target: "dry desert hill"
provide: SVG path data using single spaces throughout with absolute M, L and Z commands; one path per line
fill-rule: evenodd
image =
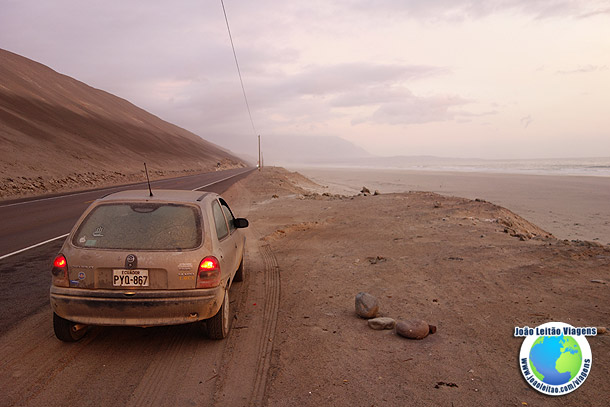
M 123 99 L 57 72 L 46 66 L 0 48 L 0 199 L 12 198 L 142 180 L 143 162 L 147 162 L 154 178 L 189 174 L 245 165 L 240 158 L 188 131 L 165 121 Z

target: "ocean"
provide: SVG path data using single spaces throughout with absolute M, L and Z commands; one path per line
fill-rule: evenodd
M 593 176 L 610 177 L 610 157 L 605 157 L 601 158 L 580 158 L 558 159 L 494 160 L 460 160 L 458 161 L 449 159 L 444 163 L 439 158 L 439 161 L 428 163 L 420 163 L 402 166 L 399 168 L 394 167 L 393 169 L 405 169 L 425 171 L 475 172 L 517 174 L 550 175 Z

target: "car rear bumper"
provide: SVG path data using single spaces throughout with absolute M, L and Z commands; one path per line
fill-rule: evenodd
M 167 290 L 143 290 L 139 291 L 87 289 L 69 288 L 52 286 L 50 294 L 51 307 L 55 313 L 61 317 L 74 322 L 90 325 L 139 326 L 173 325 L 193 322 L 212 317 L 218 312 L 224 297 L 224 290 L 222 286 L 211 289 Z

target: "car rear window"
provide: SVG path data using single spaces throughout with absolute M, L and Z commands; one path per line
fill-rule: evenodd
M 202 229 L 200 212 L 196 207 L 185 205 L 160 203 L 113 203 L 99 205 L 89 213 L 78 228 L 72 242 L 76 246 L 80 247 L 108 249 L 143 250 L 165 250 L 192 249 L 200 246 L 202 242 Z

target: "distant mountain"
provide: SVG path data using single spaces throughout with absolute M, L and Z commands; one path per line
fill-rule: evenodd
M 293 165 L 297 164 L 314 165 L 323 165 L 338 164 L 350 162 L 358 163 L 363 157 L 373 157 L 370 153 L 350 142 L 339 137 L 333 136 L 264 136 L 261 140 L 261 149 L 263 153 L 263 161 L 265 165 Z
M 48 67 L 0 48 L 0 198 L 19 194 L 33 183 L 43 184 L 40 193 L 61 190 L 62 183 L 71 188 L 79 188 L 70 180 L 80 180 L 86 173 L 87 179 L 104 178 L 110 183 L 141 177 L 143 162 L 147 162 L 154 175 L 174 175 L 215 170 L 217 166 L 226 167 L 244 166 L 242 160 L 226 150 L 186 130 L 164 121 L 123 99 L 56 72 Z
M 336 137 L 306 137 L 292 138 L 285 139 L 269 138 L 267 142 L 270 146 L 265 145 L 263 149 L 266 161 L 269 154 L 272 158 L 268 164 L 274 164 L 298 166 L 339 167 L 375 168 L 384 169 L 392 168 L 399 169 L 408 169 L 482 165 L 491 161 L 475 158 L 461 158 L 429 156 L 425 155 L 415 156 L 379 156 L 373 155 L 346 140 Z
M 334 136 L 262 136 L 261 147 L 265 165 L 308 166 L 333 167 L 345 167 L 398 168 L 411 169 L 419 167 L 454 166 L 485 162 L 485 160 L 470 158 L 460 158 L 440 157 L 424 155 L 416 156 L 378 156 L 370 153 L 347 140 Z

